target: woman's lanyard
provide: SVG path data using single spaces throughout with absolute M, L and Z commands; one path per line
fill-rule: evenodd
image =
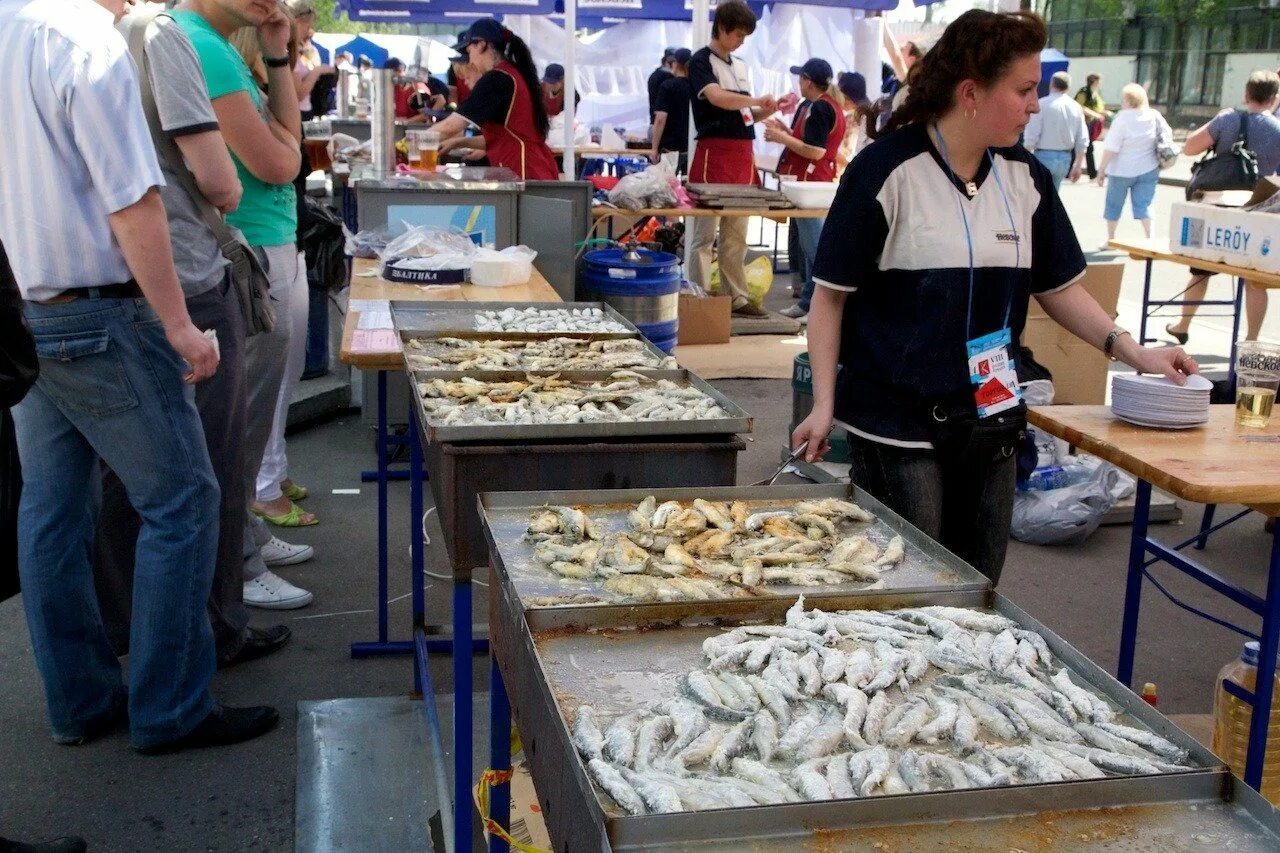
M 975 254 L 972 234 L 964 204 L 957 194 L 955 199 L 963 225 L 968 250 L 968 291 L 965 333 L 969 370 L 979 417 L 994 414 L 1017 405 L 1021 400 L 1011 348 L 1012 344 L 1010 322 L 1015 288 L 1011 286 L 1001 330 L 976 338 L 972 337 L 972 309 L 975 286 Z M 1007 213 L 1015 247 L 1015 269 L 1020 269 L 1020 244 L 1021 240 L 1005 188 L 989 147 L 985 152 Z M 952 182 L 961 182 L 951 164 L 945 141 L 936 123 L 931 126 Z M 970 196 L 976 194 L 976 185 L 971 181 L 965 185 L 971 189 Z

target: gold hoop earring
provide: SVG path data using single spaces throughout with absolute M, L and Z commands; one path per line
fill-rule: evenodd
M 976 119 L 977 112 L 975 107 L 970 109 L 965 111 L 965 115 L 966 119 L 972 121 Z

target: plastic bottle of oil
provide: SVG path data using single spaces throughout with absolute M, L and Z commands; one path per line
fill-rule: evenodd
M 1222 686 L 1222 681 L 1229 680 L 1249 691 L 1255 690 L 1259 657 L 1259 643 L 1250 640 L 1245 645 L 1238 659 L 1229 663 L 1219 672 L 1215 695 L 1212 751 L 1227 764 L 1236 776 L 1244 777 L 1252 707 L 1240 699 L 1228 693 Z M 1276 690 L 1271 712 L 1261 792 L 1273 805 L 1280 804 L 1280 690 Z M 1280 686 L 1280 673 L 1276 680 Z

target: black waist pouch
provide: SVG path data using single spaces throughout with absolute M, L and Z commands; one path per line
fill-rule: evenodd
M 932 444 L 938 453 L 947 458 L 991 458 L 998 455 L 1006 457 L 1016 453 L 1026 438 L 1027 419 L 1025 402 L 998 414 L 978 418 L 972 401 L 935 404 L 927 408 L 925 420 Z

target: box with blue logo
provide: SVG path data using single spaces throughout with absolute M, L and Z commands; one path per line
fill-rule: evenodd
M 1239 267 L 1273 273 L 1280 272 L 1280 214 L 1237 207 L 1223 207 L 1207 203 L 1179 202 L 1171 206 L 1170 249 L 1173 253 Z

